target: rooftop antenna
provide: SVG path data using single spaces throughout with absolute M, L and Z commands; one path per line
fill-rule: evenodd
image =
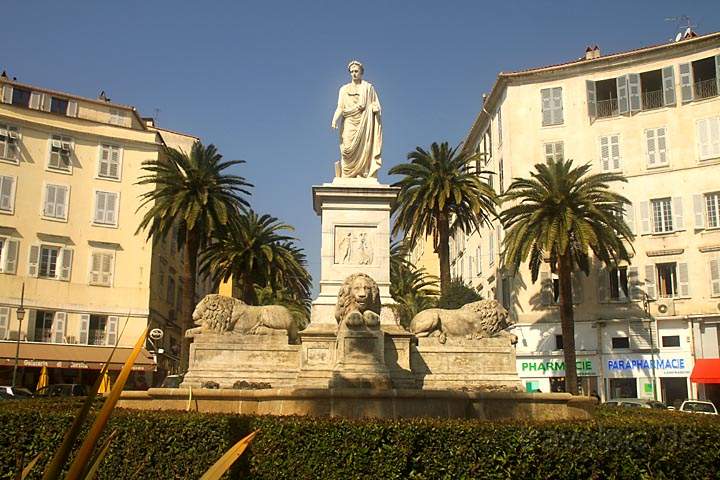
M 692 35 L 693 29 L 698 27 L 700 24 L 693 24 L 692 19 L 688 16 L 684 14 L 674 17 L 666 17 L 665 20 L 667 22 L 675 22 L 675 30 L 678 32 L 675 36 L 671 41 L 677 42 L 687 37 Z
M 159 122 L 159 118 L 160 110 L 159 108 L 155 108 L 154 111 L 154 118 L 155 126 L 158 126 Z

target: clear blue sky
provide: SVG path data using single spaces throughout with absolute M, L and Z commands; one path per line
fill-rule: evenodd
M 489 91 L 498 72 L 562 62 L 581 57 L 587 44 L 598 44 L 603 54 L 668 41 L 676 32 L 676 24 L 664 19 L 682 15 L 690 16 L 701 34 L 720 30 L 720 3 L 716 0 L 684 2 L 672 1 L 446 1 L 238 1 L 64 1 L 4 0 L 0 66 L 21 81 L 94 98 L 103 89 L 114 101 L 135 106 L 143 116 L 153 116 L 159 108 L 159 126 L 197 135 L 206 143 L 214 143 L 227 158 L 247 160 L 238 172 L 255 185 L 251 204 L 257 211 L 273 215 L 295 226 L 300 243 L 306 250 L 316 285 L 319 273 L 320 223 L 312 209 L 310 185 L 331 181 L 339 147 L 336 133 L 329 128 L 339 86 L 348 81 L 346 63 L 355 58 L 365 63 L 365 78 L 376 86 L 383 108 L 384 147 L 381 180 L 388 183 L 387 168 L 403 161 L 410 150 L 438 141 L 460 142 L 480 108 L 482 93 Z

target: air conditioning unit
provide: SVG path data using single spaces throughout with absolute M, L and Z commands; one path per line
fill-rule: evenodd
M 653 315 L 661 317 L 668 316 L 675 316 L 675 307 L 673 298 L 658 298 L 652 305 Z

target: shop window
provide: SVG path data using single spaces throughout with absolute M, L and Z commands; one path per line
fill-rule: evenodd
M 673 335 L 667 336 L 663 335 L 661 338 L 662 346 L 665 347 L 680 347 L 680 339 L 679 335 Z
M 612 337 L 612 341 L 611 339 L 613 349 L 629 349 L 629 337 Z
M 610 398 L 637 398 L 637 383 L 635 378 L 609 378 Z

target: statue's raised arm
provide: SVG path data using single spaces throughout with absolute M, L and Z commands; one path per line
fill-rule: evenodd
M 336 176 L 345 178 L 362 177 L 376 177 L 382 162 L 381 158 L 382 142 L 381 108 L 378 96 L 372 84 L 363 80 L 364 66 L 359 62 L 355 60 L 349 63 L 348 68 L 352 81 L 339 89 L 338 102 L 331 124 L 332 128 L 340 128 L 340 145 L 341 159 L 336 168 Z

